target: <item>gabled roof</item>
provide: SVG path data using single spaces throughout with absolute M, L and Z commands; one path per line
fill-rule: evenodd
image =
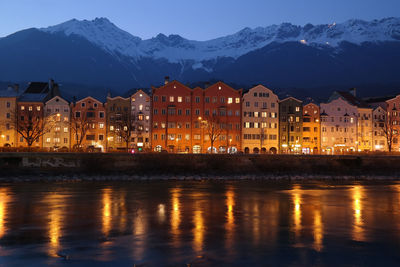
M 231 90 L 232 91 L 240 93 L 240 95 L 242 95 L 243 89 L 239 89 L 237 90 L 228 85 L 221 81 L 219 81 L 217 82 L 213 84 L 212 84 L 203 90 L 205 91 L 205 92 L 209 90 L 211 90 L 211 88 L 213 88 L 217 86 L 223 86 Z
M 302 101 L 291 96 L 288 97 L 279 101 L 280 103 L 287 100 L 292 99 L 298 102 L 302 103 L 304 101 Z
M 0 97 L 17 97 L 19 94 L 12 88 L 7 88 L 9 89 L 1 90 L 0 91 Z
M 44 102 L 48 96 L 48 94 L 46 93 L 24 93 L 18 98 L 18 102 Z
M 74 102 L 76 103 L 81 102 L 87 99 L 90 99 L 102 104 L 103 104 L 103 102 L 98 100 L 95 98 L 91 96 L 86 96 L 88 97 L 85 97 Z
M 324 111 L 319 115 L 322 116 L 328 116 L 328 114 Z
M 368 104 L 362 100 L 358 98 L 352 94 L 348 92 L 340 91 L 335 91 L 331 97 L 330 96 L 329 102 L 338 98 L 341 98 L 347 102 L 351 105 L 355 106 L 359 108 L 370 108 Z
M 153 87 L 152 85 L 152 91 L 153 93 L 158 90 L 163 89 L 163 88 L 168 87 L 172 85 L 176 86 L 177 85 L 187 89 L 187 90 L 191 91 L 192 89 L 189 87 L 176 80 L 175 80 L 168 82 L 169 83 L 163 85 L 159 87 Z
M 49 87 L 47 82 L 30 82 L 28 87 L 25 91 L 26 94 L 42 94 L 49 93 Z

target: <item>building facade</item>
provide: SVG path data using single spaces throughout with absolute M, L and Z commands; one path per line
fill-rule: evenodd
M 5 90 L 0 91 L 0 147 L 15 147 L 17 143 L 17 137 L 15 121 L 16 121 L 17 103 L 18 89 L 18 85 L 13 85 L 15 86 L 10 86 Z
M 98 100 L 92 97 L 87 97 L 71 104 L 71 146 L 75 149 L 86 151 L 105 151 L 106 147 L 106 119 L 105 112 L 106 112 L 104 104 Z
M 151 99 L 149 95 L 142 90 L 140 89 L 130 96 L 131 114 L 132 122 L 133 126 L 131 130 L 132 139 L 131 140 L 133 148 L 139 151 L 151 151 L 151 103 Z
M 380 106 L 379 106 L 373 110 L 372 118 L 373 120 L 373 151 L 388 151 L 387 141 L 387 137 L 385 133 L 385 128 L 387 112 L 385 109 Z
M 56 96 L 51 99 L 45 102 L 44 111 L 44 118 L 47 122 L 52 124 L 44 135 L 43 138 L 43 148 L 46 148 L 47 150 L 54 151 L 61 149 L 65 151 L 70 149 L 71 140 L 70 127 L 70 104 L 66 100 L 59 96 Z
M 279 101 L 278 96 L 269 89 L 261 85 L 259 85 L 252 88 L 246 93 L 243 95 L 242 108 L 242 148 L 245 153 L 272 153 L 274 154 L 278 152 L 279 144 L 278 136 L 279 134 Z
M 321 151 L 321 135 L 320 128 L 321 130 L 320 124 L 321 126 L 320 119 L 320 110 L 319 106 L 313 103 L 309 103 L 303 107 L 303 131 L 302 154 L 319 154 Z
M 356 106 L 350 104 L 342 98 L 337 98 L 327 103 L 320 103 L 321 117 L 321 152 L 327 154 L 338 154 L 358 151 L 357 146 L 357 123 L 358 111 Z
M 165 150 L 169 152 L 182 153 L 235 153 L 241 149 L 241 90 L 236 90 L 221 82 L 212 85 L 204 89 L 197 87 L 192 89 L 176 81 L 169 82 L 167 79 L 165 84 L 158 88 L 153 88 L 152 117 L 152 146 L 154 151 L 161 151 Z
M 302 139 L 303 133 L 302 129 L 303 119 L 303 106 L 301 101 L 293 97 L 289 97 L 279 102 L 279 145 L 280 153 L 293 153 L 297 154 L 302 152 Z
M 112 97 L 109 95 L 106 102 L 106 126 L 107 132 L 106 143 L 107 141 L 106 149 L 108 152 L 117 151 L 125 151 L 131 147 L 132 132 L 132 121 L 130 101 L 129 97 L 126 98 L 119 96 Z
M 398 152 L 400 152 L 400 95 L 397 95 L 397 96 L 393 98 L 386 101 L 387 107 L 387 115 L 386 122 L 387 126 L 392 132 L 393 133 L 391 138 L 388 139 L 390 139 L 392 143 L 391 147 L 391 151 Z

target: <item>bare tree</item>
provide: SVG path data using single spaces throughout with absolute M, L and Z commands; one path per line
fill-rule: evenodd
M 205 130 L 210 140 L 211 149 L 211 153 L 214 153 L 214 144 L 215 142 L 223 132 L 223 127 L 221 127 L 221 123 L 219 117 L 215 116 L 217 115 L 214 115 L 206 117 L 206 120 L 201 121 L 202 125 L 202 126 Z
M 24 113 L 14 117 L 16 118 L 14 127 L 15 127 L 17 133 L 25 140 L 27 144 L 29 149 L 30 149 L 35 141 L 39 140 L 39 138 L 51 131 L 51 130 L 55 125 L 57 119 L 53 116 L 46 116 L 43 118 L 39 113 L 30 112 Z
M 125 110 L 121 112 L 118 112 L 118 114 L 115 114 L 115 121 L 114 123 L 116 131 L 115 132 L 116 136 L 120 137 L 125 143 L 127 151 L 129 147 L 129 143 L 131 142 L 132 133 L 135 129 L 135 125 L 132 121 L 132 116 L 129 110 Z
M 392 151 L 393 144 L 395 139 L 399 137 L 400 134 L 395 124 L 395 116 L 391 113 L 389 112 L 388 111 L 382 120 L 380 120 L 379 125 L 383 134 L 383 136 L 385 136 L 387 143 L 389 153 L 390 152 Z
M 76 149 L 82 148 L 81 147 L 81 145 L 87 132 L 90 129 L 91 123 L 90 117 L 89 119 L 86 111 L 74 111 L 76 112 L 72 112 L 71 119 L 69 124 L 71 130 L 75 136 L 76 143 L 74 145 Z

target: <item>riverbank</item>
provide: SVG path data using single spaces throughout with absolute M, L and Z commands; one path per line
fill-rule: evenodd
M 0 153 L 0 179 L 4 181 L 47 180 L 63 181 L 98 180 L 176 180 L 231 179 L 239 180 L 246 179 L 372 179 L 400 179 L 400 156 L 356 155 L 330 156 L 322 155 L 215 155 L 173 154 L 139 154 L 133 155 L 125 154 L 85 153 Z

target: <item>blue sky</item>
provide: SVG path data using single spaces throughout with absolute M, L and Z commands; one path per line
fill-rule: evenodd
M 357 18 L 369 20 L 392 16 L 400 16 L 400 0 L 244 0 L 103 0 L 0 0 L 0 38 L 22 29 L 33 27 L 44 27 L 57 24 L 73 18 L 91 20 L 97 17 L 106 17 L 118 26 L 134 35 L 145 39 L 155 36 L 159 33 L 170 34 L 178 34 L 186 38 L 198 40 L 205 40 L 233 33 L 245 27 L 251 27 L 264 26 L 286 22 L 303 25 L 310 22 L 314 24 L 338 22 L 342 22 L 351 18 Z

